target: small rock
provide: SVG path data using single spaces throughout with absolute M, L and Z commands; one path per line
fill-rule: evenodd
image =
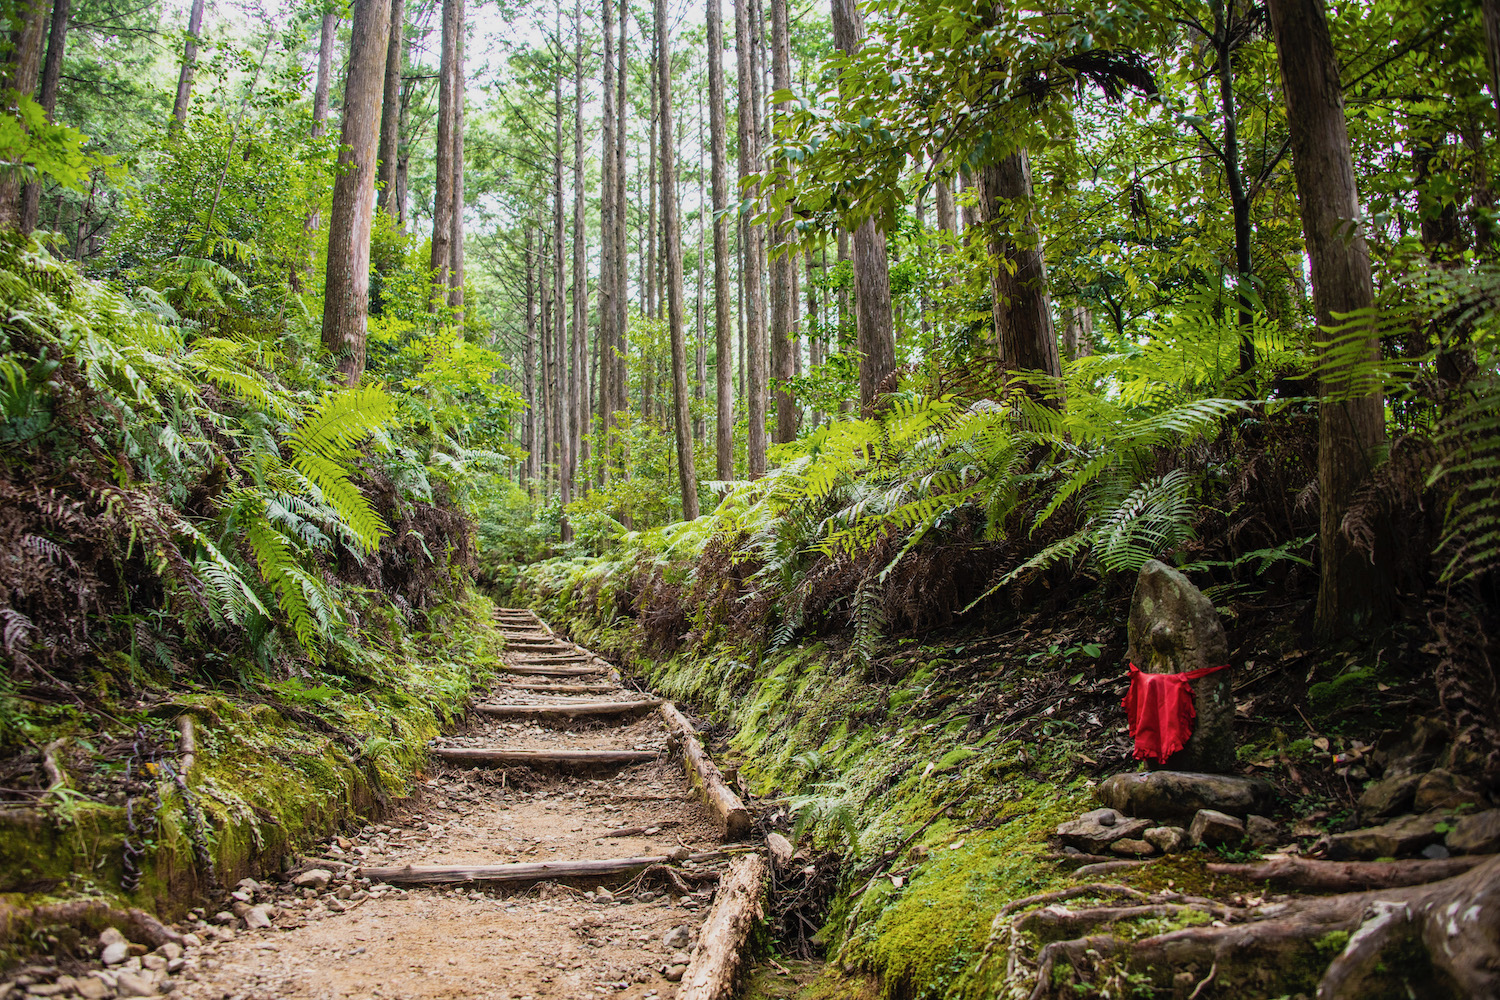
M 184 950 L 183 945 L 173 942 L 168 942 L 157 948 L 157 953 L 168 960 L 172 960 L 182 958 L 184 954 Z
M 129 972 L 121 972 L 117 978 L 117 991 L 120 997 L 151 997 L 159 994 L 155 983 L 150 977 Z
M 105 947 L 117 943 L 125 943 L 126 939 L 120 930 L 114 927 L 107 927 L 99 936 L 100 946 Z
M 1433 717 L 1418 717 L 1400 730 L 1389 731 L 1380 737 L 1372 754 L 1374 761 L 1383 768 L 1387 778 L 1419 773 L 1431 767 L 1451 740 L 1451 731 L 1446 721 Z
M 691 852 L 685 847 L 679 845 L 667 852 L 666 857 L 670 860 L 677 862 L 687 861 L 691 856 Z
M 38 997 L 52 997 L 61 995 L 67 991 L 62 987 L 56 984 L 42 983 L 38 983 L 26 987 L 26 995 Z
M 250 910 L 249 904 L 239 901 L 235 901 L 230 908 L 234 916 L 243 919 Z
M 314 868 L 295 876 L 292 881 L 293 885 L 299 888 L 319 890 L 326 888 L 333 878 L 333 873 L 326 869 Z
M 1500 852 L 1500 809 L 1493 809 L 1460 818 L 1447 834 L 1446 845 L 1451 852 L 1458 854 L 1487 854 Z
M 1442 844 L 1431 844 L 1422 849 L 1421 854 L 1422 857 L 1430 860 L 1438 860 L 1450 857 L 1450 852 L 1447 847 Z
M 1076 819 L 1059 825 L 1056 829 L 1056 835 L 1066 843 L 1092 854 L 1102 853 L 1109 845 L 1118 840 L 1137 837 L 1151 825 L 1148 821 L 1124 816 L 1112 808 L 1091 810 Z
M 1271 846 L 1276 844 L 1282 839 L 1282 831 L 1279 824 L 1266 817 L 1252 814 L 1245 819 L 1245 829 L 1246 837 L 1253 846 Z
M 603 887 L 596 887 L 595 894 L 595 901 L 601 903 L 609 903 L 614 901 L 614 895 L 608 890 Z
M 685 949 L 691 943 L 691 933 L 688 925 L 684 924 L 673 928 L 664 936 L 663 943 L 668 949 L 677 950 Z
M 1242 817 L 1269 804 L 1273 791 L 1270 784 L 1260 779 L 1220 774 L 1159 770 L 1117 774 L 1107 779 L 1096 788 L 1095 797 L 1103 805 L 1126 815 L 1161 820 L 1190 818 L 1203 808 Z
M 670 957 L 668 965 L 686 965 L 690 963 L 690 956 L 684 951 L 677 951 Z
M 236 923 L 237 918 L 234 913 L 227 911 L 219 911 L 212 917 L 212 922 L 221 926 L 230 926 Z
M 1194 817 L 1188 831 L 1189 841 L 1196 846 L 1201 845 L 1214 846 L 1239 842 L 1245 834 L 1245 825 L 1243 821 L 1231 815 L 1213 809 L 1200 809 Z
M 1144 839 L 1124 838 L 1111 843 L 1110 849 L 1113 853 L 1130 857 L 1143 857 L 1152 855 L 1156 853 L 1156 847 Z
M 99 979 L 90 977 L 78 981 L 75 990 L 85 1000 L 105 1000 L 113 994 L 111 988 Z
M 1368 820 L 1379 820 L 1402 813 L 1410 809 L 1418 785 L 1422 779 L 1421 775 L 1408 774 L 1389 777 L 1374 783 L 1364 790 L 1358 801 L 1360 815 Z
M 352 885 L 345 884 L 339 887 L 334 894 L 336 898 L 344 900 L 350 899 L 353 895 L 355 890 Z
M 263 905 L 250 908 L 243 918 L 248 929 L 254 930 L 271 928 L 272 924 L 269 913 L 269 907 Z
M 1144 832 L 1143 836 L 1146 841 L 1167 854 L 1180 852 L 1187 843 L 1187 834 L 1185 829 L 1178 827 L 1163 826 L 1149 829 Z
M 664 974 L 664 978 L 669 982 L 676 983 L 681 981 L 687 970 L 687 966 L 681 964 L 668 967 Z
M 241 879 L 236 884 L 237 889 L 248 891 L 253 894 L 262 891 L 260 884 L 252 878 L 247 877 Z
M 1464 805 L 1487 805 L 1483 795 L 1476 784 L 1468 779 L 1437 768 L 1420 777 L 1413 798 L 1413 810 L 1419 813 L 1440 809 L 1455 809 Z
M 253 899 L 253 893 L 240 889 L 231 893 L 231 898 L 245 904 L 249 904 Z
M 202 941 L 196 934 L 188 933 L 183 936 L 182 944 L 184 948 L 196 948 L 201 947 Z
M 1409 857 L 1418 853 L 1424 846 L 1444 840 L 1443 834 L 1436 829 L 1447 818 L 1441 813 L 1430 813 L 1422 816 L 1410 815 L 1399 817 L 1383 825 L 1333 835 L 1329 839 L 1328 860 L 1367 859 Z
M 167 960 L 159 955 L 149 955 L 142 958 L 142 966 L 146 969 L 152 971 L 165 971 L 167 964 Z
M 129 950 L 128 943 L 120 939 L 109 944 L 102 950 L 101 961 L 107 966 L 117 965 L 124 962 L 129 956 Z

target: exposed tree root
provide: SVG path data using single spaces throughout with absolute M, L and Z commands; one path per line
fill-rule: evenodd
M 1318 1000 L 1350 1000 L 1380 996 L 1397 986 L 1392 973 L 1410 976 L 1414 995 L 1457 998 L 1500 996 L 1500 858 L 1490 856 L 1466 872 L 1435 882 L 1236 908 L 1200 901 L 1161 902 L 1071 910 L 1058 906 L 1010 917 L 1025 906 L 1058 901 L 1036 896 L 1003 910 L 992 929 L 991 947 L 1008 929 L 1011 948 L 1010 981 L 1032 981 L 1031 1000 L 1072 993 L 1072 983 L 1125 973 L 1153 978 L 1159 986 L 1174 986 L 1185 996 L 1242 996 L 1248 990 L 1297 993 L 1316 985 Z M 1147 917 L 1172 917 L 1192 909 L 1213 917 L 1213 922 L 1134 940 L 1117 931 L 1052 941 L 1037 951 L 1033 972 L 1022 958 L 1028 931 L 1045 938 L 1051 931 L 1078 934 L 1105 925 Z
M 1340 892 L 1422 885 L 1464 873 L 1489 860 L 1489 856 L 1476 856 L 1434 860 L 1425 859 L 1388 862 L 1340 862 L 1290 858 L 1247 864 L 1213 863 L 1206 865 L 1210 872 L 1238 877 L 1254 882 L 1266 882 L 1279 887 L 1317 891 Z
M 109 925 L 118 928 L 128 939 L 154 948 L 169 942 L 181 943 L 183 936 L 141 909 L 133 908 L 126 910 L 117 909 L 99 900 L 79 900 L 30 908 L 0 903 L 0 941 L 10 940 L 34 928 L 57 925 L 72 926 L 84 932 L 96 933 Z

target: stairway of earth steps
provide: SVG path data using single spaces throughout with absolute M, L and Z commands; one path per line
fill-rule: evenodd
M 479 746 L 434 745 L 432 757 L 462 767 L 524 767 L 576 774 L 615 770 L 658 760 L 663 744 L 681 752 L 688 777 L 728 842 L 743 841 L 751 832 L 751 814 L 706 753 L 691 722 L 668 701 L 625 690 L 614 667 L 591 651 L 558 636 L 529 609 L 499 609 L 495 618 L 507 643 L 502 667 L 507 676 L 475 710 L 483 715 L 547 726 L 550 746 L 491 745 Z M 654 871 L 681 887 L 688 880 L 718 877 L 716 897 L 679 988 L 678 1000 L 730 1000 L 746 957 L 750 935 L 764 914 L 768 864 L 752 845 L 726 843 L 723 850 L 694 853 L 681 845 L 665 854 L 488 865 L 409 865 L 399 868 L 369 868 L 365 875 L 392 884 L 476 883 L 523 885 L 544 881 L 589 883 Z M 610 733 L 632 733 L 633 740 L 599 742 L 597 730 L 587 730 L 589 747 L 563 746 L 579 731 L 569 726 L 607 721 Z M 659 832 L 626 828 L 604 834 L 626 836 Z M 641 727 L 648 725 L 658 739 L 641 739 Z M 642 717 L 655 713 L 652 723 Z

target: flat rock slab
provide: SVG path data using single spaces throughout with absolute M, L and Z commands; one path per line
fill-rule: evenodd
M 1227 775 L 1162 770 L 1116 774 L 1095 788 L 1095 796 L 1102 805 L 1130 816 L 1161 820 L 1175 819 L 1190 820 L 1199 810 L 1209 809 L 1243 818 L 1252 813 L 1262 812 L 1273 796 L 1272 786 L 1261 779 Z
M 1330 860 L 1396 858 L 1414 856 L 1430 845 L 1444 842 L 1444 832 L 1437 829 L 1449 820 L 1448 815 L 1440 811 L 1425 814 L 1403 816 L 1382 825 L 1334 835 L 1329 840 L 1328 856 Z
M 1110 807 L 1091 811 L 1074 820 L 1059 825 L 1056 829 L 1056 834 L 1066 844 L 1092 854 L 1103 854 L 1115 841 L 1139 838 L 1151 824 L 1146 820 L 1127 817 Z
M 1446 838 L 1446 847 L 1455 854 L 1485 854 L 1500 853 L 1500 809 L 1491 809 L 1480 813 L 1463 817 L 1456 822 Z

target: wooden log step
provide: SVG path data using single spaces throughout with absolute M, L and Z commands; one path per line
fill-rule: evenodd
M 501 716 L 529 716 L 533 715 L 574 717 L 624 714 L 657 708 L 663 704 L 662 699 L 643 699 L 628 701 L 577 701 L 542 704 L 520 704 L 516 705 L 482 704 L 475 706 L 475 710 L 487 714 Z
M 562 677 L 571 677 L 595 675 L 605 672 L 606 667 L 596 666 L 548 665 L 509 664 L 501 664 L 498 669 L 516 675 Z
M 625 691 L 617 685 L 606 683 L 556 684 L 541 682 L 528 682 L 512 681 L 507 686 L 513 689 L 543 693 L 572 694 L 600 694 Z
M 752 933 L 763 919 L 768 867 L 763 857 L 752 854 L 739 857 L 732 862 L 729 872 L 720 882 L 711 911 L 700 931 L 698 944 L 677 992 L 677 1000 L 732 1000 L 743 968 L 748 959 L 748 947 Z
M 596 878 L 634 873 L 654 865 L 673 864 L 675 859 L 668 855 L 655 855 L 612 859 L 523 863 L 469 866 L 457 865 L 431 865 L 395 867 L 363 867 L 358 870 L 360 876 L 369 878 L 373 882 L 397 885 L 454 883 L 458 882 L 527 883 L 539 881 Z M 686 860 L 697 862 L 717 860 L 725 856 L 722 851 L 691 854 Z
M 437 747 L 430 751 L 432 758 L 453 763 L 476 765 L 484 764 L 541 767 L 565 767 L 584 768 L 598 766 L 621 766 L 646 762 L 657 759 L 659 755 L 652 751 L 618 750 L 543 750 L 516 748 L 485 748 Z
M 671 731 L 677 735 L 683 746 L 684 758 L 689 774 L 705 803 L 724 828 L 724 838 L 731 841 L 741 839 L 749 833 L 751 822 L 750 813 L 736 793 L 730 789 L 721 772 L 704 750 L 691 723 L 670 703 L 663 703 L 658 710 Z

